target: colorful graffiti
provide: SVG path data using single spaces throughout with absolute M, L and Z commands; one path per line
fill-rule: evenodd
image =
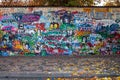
M 3 56 L 38 56 L 57 55 L 113 55 L 120 54 L 120 19 L 101 19 L 103 18 L 97 19 L 98 14 L 96 17 L 92 16 L 99 13 L 90 14 L 93 12 L 90 13 L 78 11 L 73 11 L 62 9 L 64 10 L 53 10 L 45 12 L 46 11 L 33 11 L 30 13 L 26 13 L 22 12 L 22 13 L 16 11 L 16 12 L 8 14 L 5 14 L 1 15 L 0 20 L 0 55 Z

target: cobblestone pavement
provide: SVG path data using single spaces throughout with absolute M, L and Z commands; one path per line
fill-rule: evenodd
M 97 77 L 114 76 L 120 76 L 120 56 L 100 56 L 82 57 L 78 57 L 60 56 L 59 57 L 57 56 L 39 57 L 22 57 L 18 56 L 20 57 L 0 57 L 0 76 L 1 78 L 4 77 L 82 77 L 80 78 L 90 77 L 99 76 Z M 0 79 L 1 80 L 3 79 Z

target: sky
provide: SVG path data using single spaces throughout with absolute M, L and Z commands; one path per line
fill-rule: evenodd
M 104 6 L 105 2 L 106 4 L 105 0 L 101 0 L 101 2 L 96 4 L 95 6 Z M 95 3 L 96 3 L 96 2 L 95 1 Z

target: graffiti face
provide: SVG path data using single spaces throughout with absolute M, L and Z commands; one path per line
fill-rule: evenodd
M 62 22 L 66 24 L 70 24 L 71 22 L 72 16 L 70 12 L 68 12 L 64 13 L 64 15 L 62 17 Z
M 113 54 L 120 54 L 120 49 L 119 45 L 120 41 L 120 28 L 119 19 L 116 20 L 112 19 L 101 19 L 104 17 L 98 18 L 97 19 L 98 13 L 95 13 L 97 14 L 93 16 L 89 15 L 92 13 L 87 13 L 79 11 L 58 10 L 46 10 L 50 12 L 42 11 L 37 11 L 37 12 L 33 10 L 30 14 L 30 12 L 21 13 L 17 11 L 8 15 L 2 15 L 0 18 L 0 48 L 2 56 L 21 55 L 28 55 L 32 54 L 34 56 L 58 55 L 71 55 L 75 53 L 86 55 L 93 54 L 102 54 L 106 55 L 108 53 L 106 52 Z

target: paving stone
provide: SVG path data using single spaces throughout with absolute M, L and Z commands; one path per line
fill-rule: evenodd
M 49 72 L 52 73 L 59 73 L 63 72 L 64 74 L 64 72 L 68 73 L 73 74 L 76 76 L 89 75 L 99 75 L 97 74 L 105 75 L 103 74 L 112 75 L 120 75 L 120 62 L 119 57 L 107 56 L 109 57 L 79 57 L 81 58 L 77 57 L 65 57 L 65 59 L 64 59 L 60 57 L 55 58 L 49 57 L 44 58 L 36 57 L 31 57 L 33 58 L 27 57 L 11 57 L 13 58 L 9 57 L 7 58 L 1 57 L 0 60 L 0 72 L 15 72 L 13 73 L 22 72 L 20 73 L 25 72 L 31 73 L 32 72 L 36 73 L 39 72 L 49 74 Z

